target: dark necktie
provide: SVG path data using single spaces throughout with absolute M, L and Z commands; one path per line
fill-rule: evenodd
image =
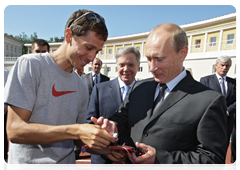
M 220 83 L 222 91 L 223 96 L 227 97 L 226 96 L 226 91 L 224 79 L 222 76 L 220 79 Z
M 161 103 L 164 99 L 164 93 L 167 88 L 167 85 L 165 84 L 160 84 L 160 88 L 159 93 L 157 97 L 154 102 L 153 109 L 153 111 L 156 106 L 161 104 Z

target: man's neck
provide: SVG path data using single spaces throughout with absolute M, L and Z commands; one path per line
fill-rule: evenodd
M 51 54 L 51 56 L 58 66 L 65 71 L 71 73 L 73 71 L 73 67 L 67 58 L 66 53 L 66 45 L 68 44 L 64 43 L 58 48 L 58 49 Z

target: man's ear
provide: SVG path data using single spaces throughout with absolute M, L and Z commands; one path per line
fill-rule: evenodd
M 188 46 L 186 45 L 180 50 L 181 56 L 181 60 L 184 61 L 188 53 Z
M 65 39 L 67 43 L 71 43 L 72 37 L 72 30 L 69 28 L 68 27 L 65 31 Z

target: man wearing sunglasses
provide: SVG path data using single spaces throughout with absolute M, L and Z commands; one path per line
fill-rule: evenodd
M 73 13 L 68 20 L 65 27 L 65 38 L 63 44 L 51 55 L 48 53 L 41 53 L 28 55 L 20 57 L 12 69 L 5 90 L 5 98 L 4 102 L 9 105 L 9 109 L 7 127 L 8 137 L 10 141 L 10 146 L 8 163 L 21 163 L 26 164 L 30 163 L 45 164 L 52 164 L 59 163 L 64 164 L 75 163 L 74 147 L 74 143 L 79 147 L 85 144 L 94 149 L 101 149 L 106 147 L 112 142 L 116 140 L 107 131 L 102 129 L 95 125 L 85 124 L 89 94 L 88 93 L 87 87 L 83 81 L 77 74 L 73 72 L 73 68 L 81 69 L 88 63 L 93 61 L 97 53 L 101 50 L 103 45 L 107 38 L 108 34 L 104 19 L 100 15 L 88 10 L 80 10 Z

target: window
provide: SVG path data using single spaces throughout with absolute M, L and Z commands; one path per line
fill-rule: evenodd
M 6 45 L 6 49 L 8 52 L 8 45 Z
M 201 40 L 199 39 L 197 40 L 195 40 L 195 48 L 200 48 Z
M 13 52 L 13 49 L 11 45 L 11 52 Z
M 88 72 L 91 72 L 92 71 L 92 67 L 88 67 Z
M 143 71 L 143 67 L 139 67 L 138 72 L 142 72 Z
M 17 49 L 15 47 L 15 53 L 17 53 Z
M 112 49 L 109 49 L 108 52 L 110 54 L 112 54 Z
M 115 72 L 119 71 L 118 70 L 116 66 L 115 68 Z
M 107 72 L 110 72 L 111 71 L 111 67 L 107 67 Z
M 234 36 L 234 34 L 231 34 L 227 35 L 227 44 L 233 44 Z
M 210 46 L 216 46 L 216 37 L 211 37 L 210 40 Z
M 137 51 L 140 51 L 140 47 L 139 46 L 135 47 L 139 50 Z
M 100 53 L 102 56 L 104 52 L 102 49 Z

